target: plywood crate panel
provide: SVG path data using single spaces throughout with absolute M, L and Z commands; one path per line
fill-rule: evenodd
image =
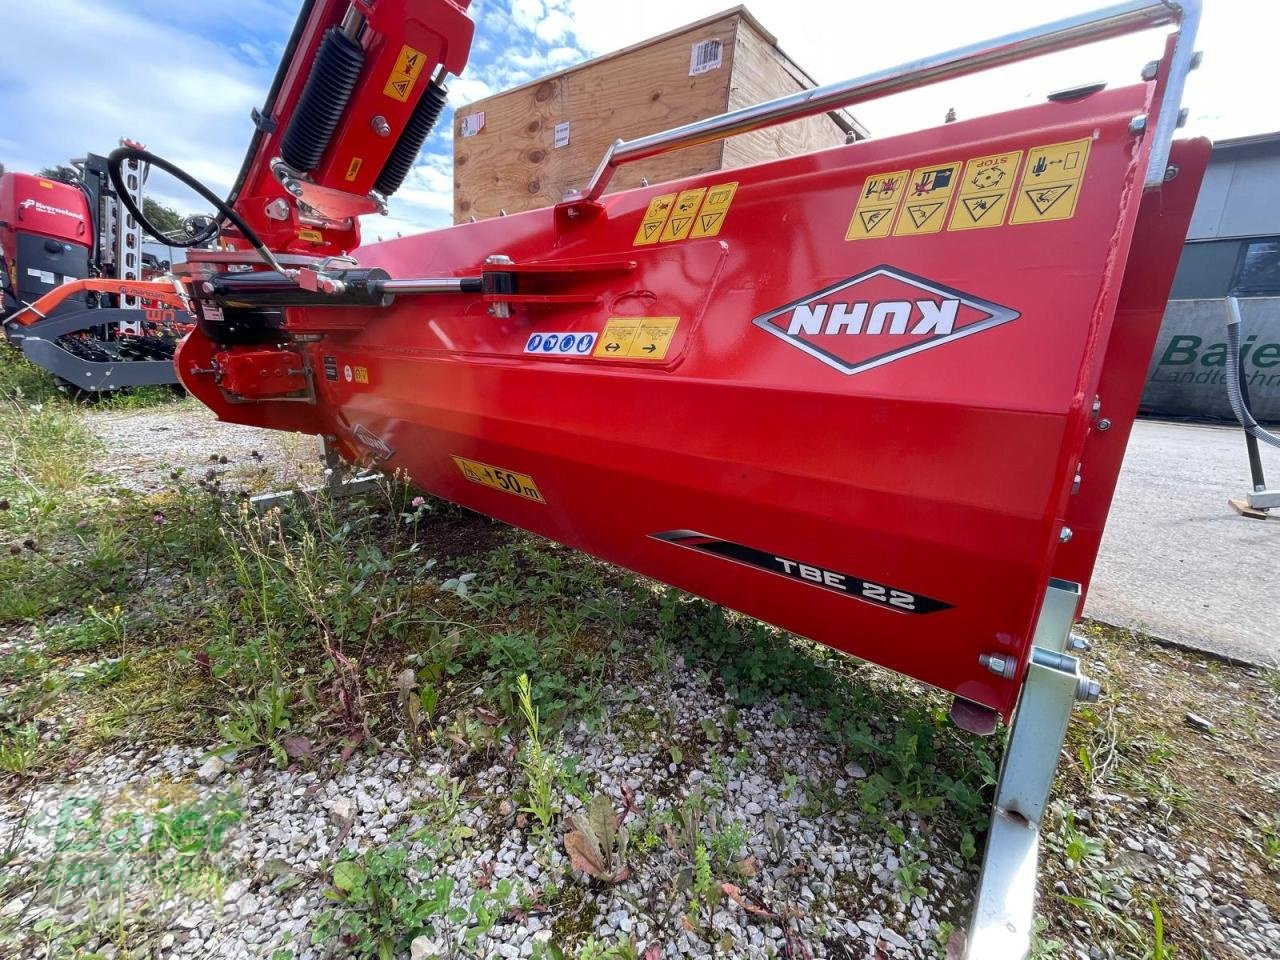
M 608 145 L 616 139 L 630 139 L 815 86 L 813 80 L 778 48 L 775 40 L 741 5 L 719 15 L 460 108 L 454 118 L 454 221 L 481 219 L 558 203 L 570 189 L 582 187 L 590 178 Z M 838 145 L 866 133 L 845 113 L 813 117 L 757 132 L 693 147 L 623 166 L 611 180 L 610 191 L 638 186 L 643 178 L 654 183 Z

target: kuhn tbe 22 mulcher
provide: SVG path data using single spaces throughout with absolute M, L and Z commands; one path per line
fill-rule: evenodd
M 1028 945 L 1041 815 L 1073 701 L 1097 696 L 1097 685 L 1081 674 L 1070 632 L 1084 597 L 1154 341 L 1210 148 L 1205 140 L 1174 141 L 1199 12 L 1198 0 L 1128 0 L 1098 11 L 612 146 L 590 181 L 555 207 L 360 247 L 354 216 L 378 208 L 402 181 L 445 98 L 444 75 L 463 70 L 472 31 L 461 0 L 316 0 L 304 8 L 231 198 L 218 206 L 231 249 L 192 253 L 181 280 L 199 323 L 176 357 L 183 384 L 226 421 L 323 435 L 350 461 L 405 471 L 425 489 L 955 693 L 956 722 L 979 733 L 1012 719 L 967 949 L 978 960 L 1024 956 Z M 614 169 L 662 153 L 1068 47 L 1169 24 L 1163 52 L 1131 87 L 1070 90 L 1023 109 L 687 180 L 605 195 Z M 174 167 L 138 150 L 113 153 L 114 167 L 133 161 Z

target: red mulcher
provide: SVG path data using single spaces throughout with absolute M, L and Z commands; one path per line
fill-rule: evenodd
M 1210 148 L 1206 140 L 1173 141 L 1199 13 L 1198 0 L 1138 0 L 613 146 L 590 182 L 555 207 L 359 247 L 354 215 L 378 209 L 403 179 L 444 100 L 443 75 L 461 70 L 472 32 L 461 6 L 448 0 L 318 1 L 304 8 L 231 199 L 220 207 L 231 250 L 192 254 L 183 279 L 200 323 L 177 353 L 182 383 L 226 421 L 323 435 L 350 462 L 406 472 L 422 488 L 955 693 L 955 720 L 976 733 L 1012 718 L 968 947 L 972 959 L 1023 957 L 1028 949 L 1040 820 L 1073 700 L 1098 696 L 1098 685 L 1081 675 L 1070 630 L 1085 595 L 1146 369 Z M 605 195 L 617 165 L 1055 50 L 1173 23 L 1162 54 L 1131 87 L 1065 91 L 1036 106 L 741 169 Z M 143 151 L 117 150 L 112 163 L 149 162 L 176 169 Z

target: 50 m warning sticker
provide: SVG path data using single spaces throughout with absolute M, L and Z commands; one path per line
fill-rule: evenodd
M 1092 140 L 1088 137 L 1077 140 L 1040 146 L 1029 150 L 1025 166 L 1016 193 L 1010 224 L 1020 224 L 1069 219 L 1074 216 Z
M 526 474 L 509 470 L 458 456 L 452 458 L 465 478 L 469 481 L 529 500 L 540 503 L 546 502 L 532 477 Z
M 407 102 L 425 65 L 426 58 L 423 53 L 406 44 L 403 45 L 383 90 L 385 95 L 401 102 Z
M 888 236 L 898 207 L 905 193 L 910 170 L 902 170 L 869 175 L 864 182 L 859 199 L 846 233 L 846 240 L 881 238 Z

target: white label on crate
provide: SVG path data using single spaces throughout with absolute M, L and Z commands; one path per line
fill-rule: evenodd
M 527 340 L 524 349 L 524 353 L 558 356 L 590 356 L 594 347 L 597 333 L 548 332 L 531 334 Z
M 554 148 L 560 148 L 568 146 L 570 138 L 570 123 L 568 121 L 557 124 L 554 129 Z
M 462 138 L 467 138 L 472 137 L 479 133 L 484 127 L 485 123 L 485 115 L 484 111 L 479 111 L 463 117 L 461 121 L 460 134 Z
M 715 70 L 721 67 L 723 62 L 723 45 L 721 39 L 713 38 L 693 44 L 691 52 L 689 75 L 695 76 Z

